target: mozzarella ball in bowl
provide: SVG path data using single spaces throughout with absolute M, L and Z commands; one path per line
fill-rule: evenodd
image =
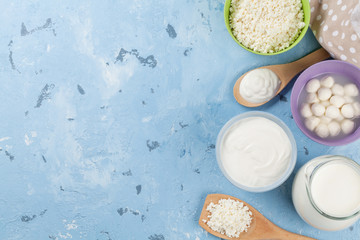
M 293 89 L 291 99 L 291 108 L 295 122 L 306 136 L 317 142 L 327 145 L 334 146 L 346 144 L 360 138 L 360 132 L 359 128 L 360 124 L 360 69 L 348 63 L 336 60 L 330 60 L 321 62 L 312 66 L 303 72 L 295 83 Z

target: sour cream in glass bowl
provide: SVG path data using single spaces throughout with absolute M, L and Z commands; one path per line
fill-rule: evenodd
M 297 149 L 295 140 L 289 128 L 279 119 L 273 115 L 265 112 L 253 111 L 238 115 L 228 121 L 221 130 L 217 138 L 216 149 L 216 154 L 218 165 L 222 172 L 229 181 L 236 186 L 244 190 L 252 192 L 263 192 L 271 190 L 279 186 L 289 177 L 295 166 L 297 155 Z

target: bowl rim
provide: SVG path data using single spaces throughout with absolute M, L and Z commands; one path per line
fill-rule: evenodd
M 297 160 L 297 148 L 296 141 L 291 131 L 288 127 L 284 122 L 274 115 L 266 112 L 260 111 L 252 111 L 243 113 L 237 115 L 228 120 L 221 129 L 217 137 L 216 144 L 216 157 L 218 165 L 220 169 L 223 174 L 232 184 L 241 189 L 250 192 L 264 192 L 272 190 L 276 188 L 285 182 L 289 177 L 293 171 Z M 224 167 L 221 160 L 221 153 L 220 148 L 223 138 L 228 131 L 230 127 L 239 121 L 243 119 L 249 118 L 250 117 L 262 117 L 272 121 L 276 124 L 280 126 L 284 131 L 288 137 L 292 147 L 291 159 L 288 167 L 281 177 L 276 181 L 272 184 L 261 187 L 251 187 L 243 185 L 234 180 L 227 172 Z
M 311 15 L 310 5 L 309 0 L 301 0 L 303 8 L 304 14 L 304 19 L 305 25 L 304 27 L 295 41 L 288 47 L 280 51 L 273 53 L 265 53 L 257 52 L 249 48 L 248 48 L 241 44 L 233 34 L 230 26 L 229 19 L 229 14 L 231 2 L 233 0 L 225 0 L 224 9 L 224 19 L 226 27 L 230 35 L 236 43 L 246 50 L 255 54 L 266 56 L 271 56 L 283 53 L 293 48 L 294 47 L 302 40 L 306 33 L 309 27 Z
M 301 73 L 295 82 L 292 90 L 290 102 L 291 110 L 294 119 L 297 126 L 307 137 L 316 142 L 324 145 L 331 146 L 340 146 L 348 144 L 355 141 L 360 138 L 360 126 L 351 134 L 344 137 L 340 139 L 330 140 L 323 139 L 319 137 L 315 137 L 309 133 L 310 131 L 304 126 L 301 115 L 298 109 L 298 99 L 307 82 L 313 78 L 319 75 L 327 73 L 338 73 L 335 71 L 327 71 L 320 74 L 313 75 L 308 73 L 310 72 L 322 66 L 322 65 L 335 64 L 346 66 L 353 69 L 360 74 L 360 68 L 350 63 L 344 61 L 338 60 L 326 60 L 315 64 L 311 66 Z M 360 82 L 356 80 L 355 84 L 360 88 Z

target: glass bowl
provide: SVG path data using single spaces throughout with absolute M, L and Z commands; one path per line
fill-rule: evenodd
M 260 111 L 252 111 L 250 112 L 242 113 L 232 118 L 223 126 L 218 135 L 216 143 L 216 156 L 217 162 L 221 171 L 224 175 L 232 184 L 241 189 L 251 192 L 264 192 L 269 191 L 279 186 L 286 181 L 294 169 L 297 157 L 297 149 L 296 142 L 293 135 L 290 130 L 283 121 L 273 115 L 272 114 Z M 236 123 L 241 120 L 250 117 L 262 117 L 272 121 L 281 127 L 289 138 L 291 144 L 292 150 L 290 163 L 289 163 L 288 167 L 281 177 L 273 183 L 269 185 L 260 187 L 251 187 L 243 185 L 232 178 L 227 172 L 222 163 L 221 156 L 221 145 L 224 137 L 227 133 L 230 128 Z

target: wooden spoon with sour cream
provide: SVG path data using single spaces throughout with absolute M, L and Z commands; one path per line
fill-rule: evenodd
M 289 232 L 277 226 L 271 222 L 249 204 L 241 200 L 231 196 L 223 194 L 209 194 L 206 198 L 199 220 L 199 225 L 208 232 L 220 238 L 225 239 L 253 240 L 260 239 L 268 239 L 289 240 L 287 239 L 296 240 L 310 240 L 314 238 L 304 236 Z M 225 235 L 215 231 L 210 228 L 203 220 L 208 221 L 211 214 L 206 210 L 208 205 L 212 202 L 216 205 L 220 199 L 230 199 L 237 201 L 242 202 L 249 208 L 252 213 L 252 220 L 250 226 L 247 230 L 247 232 L 241 232 L 238 238 L 231 238 Z
M 321 48 L 317 50 L 296 61 L 286 64 L 272 65 L 261 67 L 255 69 L 268 69 L 274 72 L 279 78 L 281 83 L 279 88 L 272 98 L 264 102 L 258 103 L 249 102 L 242 97 L 240 93 L 240 84 L 243 79 L 250 71 L 242 75 L 236 82 L 233 89 L 233 93 L 235 98 L 238 103 L 244 106 L 249 107 L 257 107 L 262 105 L 266 103 L 282 91 L 293 78 L 300 72 L 304 70 L 314 64 L 321 61 L 329 58 L 330 56 L 328 52 L 325 49 Z

